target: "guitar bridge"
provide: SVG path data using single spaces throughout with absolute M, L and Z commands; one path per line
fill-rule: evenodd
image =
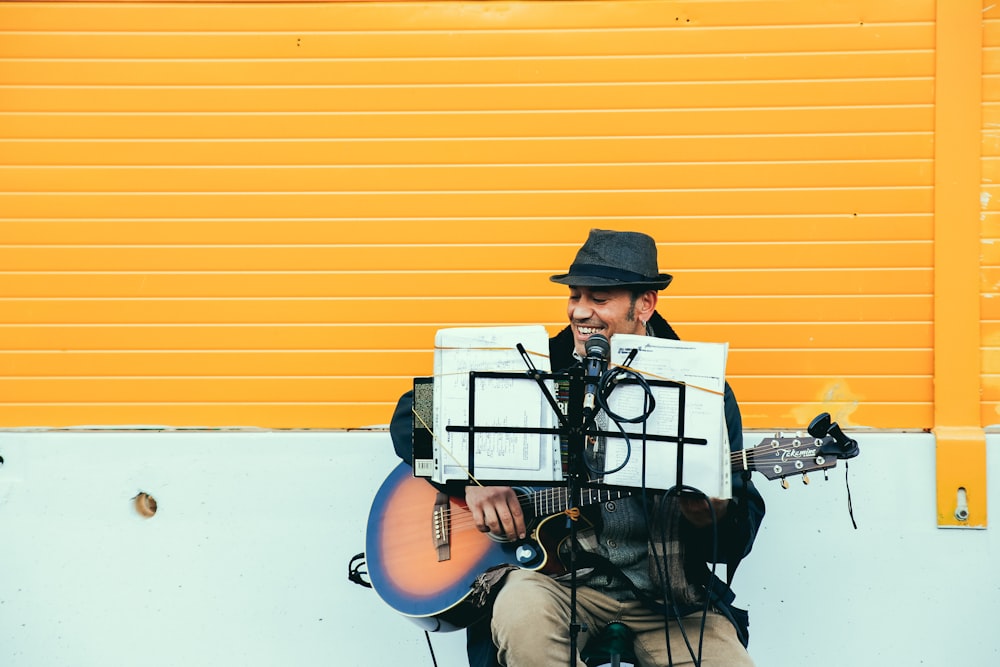
M 432 534 L 433 542 L 437 552 L 439 562 L 450 560 L 450 503 L 448 495 L 439 492 L 436 497 L 432 518 Z

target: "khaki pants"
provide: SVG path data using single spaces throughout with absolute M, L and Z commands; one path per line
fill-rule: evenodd
M 675 619 L 669 622 L 670 649 L 669 658 L 663 616 L 647 610 L 638 602 L 620 602 L 581 585 L 577 589 L 577 621 L 590 631 L 577 634 L 577 648 L 581 650 L 588 640 L 612 621 L 619 620 L 635 633 L 634 650 L 640 667 L 675 667 L 694 664 L 700 649 L 701 667 L 753 667 L 753 662 L 740 642 L 730 621 L 716 612 L 708 612 L 702 634 L 703 613 L 695 613 L 681 620 L 681 625 Z M 509 667 L 557 667 L 570 664 L 569 651 L 570 588 L 536 572 L 519 570 L 510 573 L 495 602 L 492 621 L 492 634 L 499 651 L 500 663 Z M 577 656 L 575 665 L 585 667 Z

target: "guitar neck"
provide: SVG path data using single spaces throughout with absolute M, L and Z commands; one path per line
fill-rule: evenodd
M 755 447 L 730 453 L 731 470 L 736 473 L 757 472 L 772 480 L 835 467 L 838 454 L 827 452 L 824 440 L 810 437 L 777 437 L 765 439 Z M 580 507 L 619 499 L 631 495 L 632 491 L 585 487 L 577 490 L 575 502 L 570 502 L 567 488 L 555 487 L 528 493 L 519 497 L 521 504 L 532 511 L 535 516 L 548 516 L 564 512 L 573 507 Z
M 592 505 L 619 499 L 630 495 L 629 491 L 594 488 L 582 488 L 577 490 L 575 502 L 569 502 L 569 491 L 564 488 L 550 488 L 529 493 L 522 497 L 521 504 L 530 507 L 536 516 L 547 516 L 564 512 L 573 507 Z

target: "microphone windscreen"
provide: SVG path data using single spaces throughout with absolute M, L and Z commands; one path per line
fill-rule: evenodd
M 586 352 L 588 357 L 592 357 L 604 359 L 608 358 L 610 354 L 610 344 L 607 338 L 600 334 L 592 334 L 586 342 Z

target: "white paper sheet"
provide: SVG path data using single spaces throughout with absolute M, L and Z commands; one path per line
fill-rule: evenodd
M 469 477 L 469 434 L 446 431 L 448 426 L 470 426 L 470 371 L 483 371 L 524 373 L 524 379 L 477 378 L 475 384 L 475 427 L 552 428 L 558 419 L 536 382 L 527 375 L 528 368 L 517 347 L 518 342 L 526 349 L 537 371 L 549 372 L 548 335 L 543 326 L 452 328 L 439 330 L 436 337 L 434 380 L 434 471 L 431 479 L 438 482 Z M 474 437 L 474 477 L 480 481 L 499 480 L 551 481 L 562 479 L 558 437 L 550 434 L 477 433 Z M 554 394 L 554 382 L 546 381 L 547 390 Z
M 650 381 L 669 381 L 684 384 L 684 437 L 708 440 L 706 445 L 685 444 L 681 482 L 685 485 L 696 488 L 711 497 L 731 498 L 731 473 L 728 438 L 724 414 L 725 369 L 728 351 L 728 344 L 679 341 L 632 335 L 617 334 L 611 338 L 611 363 L 621 365 L 634 349 L 638 352 L 629 366 Z M 677 443 L 648 440 L 643 443 L 641 435 L 630 436 L 631 448 L 623 438 L 609 437 L 606 442 L 607 450 L 605 469 L 612 470 L 628 460 L 622 470 L 605 476 L 605 483 L 627 487 L 669 489 L 677 484 Z M 651 389 L 655 400 L 655 409 L 646 422 L 646 433 L 678 437 L 679 389 L 674 387 L 652 385 Z M 624 418 L 642 414 L 644 393 L 639 385 L 622 383 L 613 390 L 607 402 L 611 410 Z M 624 424 L 627 432 L 641 434 L 643 424 Z M 617 429 L 612 425 L 604 429 L 612 432 Z

